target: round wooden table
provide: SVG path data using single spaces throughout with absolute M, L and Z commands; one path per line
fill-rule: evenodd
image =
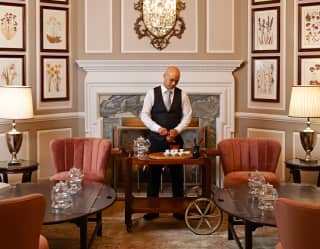
M 252 240 L 253 232 L 257 227 L 266 226 L 271 226 L 275 227 L 276 223 L 273 211 L 261 211 L 258 207 L 258 199 L 252 199 L 249 193 L 247 184 L 242 184 L 227 188 L 216 190 L 214 194 L 214 200 L 217 206 L 223 211 L 228 214 L 228 226 L 232 236 L 228 239 L 234 238 L 239 246 L 242 246 L 236 232 L 233 227 L 233 225 L 238 223 L 232 223 L 234 217 L 242 220 L 241 224 L 244 224 L 245 228 L 245 244 L 243 248 L 248 249 L 252 249 Z M 314 185 L 290 183 L 281 183 L 280 185 L 276 186 L 279 197 L 283 197 L 320 205 L 320 188 Z
M 88 181 L 83 181 L 82 188 L 79 193 L 73 195 L 73 207 L 65 210 L 60 210 L 51 208 L 51 192 L 54 182 L 47 182 L 18 184 L 14 187 L 5 191 L 1 192 L 0 199 L 2 199 L 23 196 L 28 194 L 37 193 L 43 194 L 46 198 L 46 210 L 43 223 L 45 225 L 55 224 L 67 222 L 75 222 L 80 228 L 80 249 L 88 249 L 92 243 L 95 237 L 95 235 L 102 236 L 102 211 L 113 204 L 116 199 L 116 194 L 113 188 L 107 185 L 98 182 Z M 94 214 L 96 215 L 95 224 L 96 222 L 95 228 L 90 238 L 87 235 L 87 223 L 94 217 L 88 217 Z
M 20 160 L 20 164 L 16 165 L 8 165 L 8 161 L 0 161 L 0 174 L 2 174 L 2 182 L 8 183 L 8 174 L 15 174 L 22 173 L 22 182 L 31 182 L 32 172 L 37 170 L 38 168 L 38 163 L 34 161 L 26 160 Z
M 289 159 L 285 161 L 286 167 L 290 169 L 290 171 L 293 176 L 293 182 L 296 183 L 301 183 L 301 178 L 300 171 L 318 171 L 319 173 L 317 181 L 317 185 L 319 188 L 320 184 L 320 160 L 313 161 L 309 162 L 304 161 L 300 159 L 295 158 L 293 159 Z

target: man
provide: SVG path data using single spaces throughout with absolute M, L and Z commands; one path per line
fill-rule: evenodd
M 180 72 L 178 68 L 174 66 L 169 66 L 163 74 L 163 84 L 148 91 L 145 97 L 143 106 L 140 117 L 143 122 L 150 131 L 149 139 L 151 143 L 150 152 L 162 152 L 174 145 L 178 146 L 182 149 L 183 145 L 183 141 L 180 133 L 190 124 L 192 112 L 189 98 L 182 90 L 176 87 L 180 78 Z M 148 167 L 148 180 L 147 197 L 159 197 L 160 181 L 162 168 L 160 164 L 159 166 L 152 166 Z M 173 197 L 183 197 L 183 169 L 181 165 L 170 165 L 169 167 L 172 181 L 172 189 Z M 158 217 L 159 213 L 149 213 L 143 216 L 147 221 Z M 182 219 L 185 217 L 180 213 L 175 213 L 174 216 L 178 219 Z

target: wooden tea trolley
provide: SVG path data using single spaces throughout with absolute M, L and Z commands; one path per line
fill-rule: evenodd
M 125 222 L 128 232 L 132 232 L 132 221 L 131 217 L 133 213 L 170 212 L 179 212 L 186 209 L 190 205 L 190 201 L 196 198 L 184 197 L 175 198 L 173 197 L 135 197 L 132 192 L 132 165 L 148 165 L 148 167 L 159 167 L 159 165 L 170 165 L 174 164 L 189 165 L 198 165 L 203 168 L 202 175 L 202 196 L 207 201 L 210 206 L 214 205 L 211 199 L 211 162 L 206 153 L 202 153 L 199 158 L 192 158 L 192 153 L 183 155 L 167 156 L 162 152 L 158 152 L 147 155 L 144 159 L 128 156 L 125 161 L 125 165 L 123 168 L 123 172 L 125 187 Z M 212 211 L 212 207 L 204 208 L 204 209 Z M 186 220 L 188 216 L 186 212 L 185 216 Z M 197 217 L 200 219 L 201 215 Z

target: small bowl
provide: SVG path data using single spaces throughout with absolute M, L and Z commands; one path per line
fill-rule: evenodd
M 174 156 L 178 154 L 178 150 L 176 149 L 174 149 L 170 151 L 172 156 Z

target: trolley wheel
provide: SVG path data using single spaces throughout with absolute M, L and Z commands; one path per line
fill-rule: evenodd
M 205 198 L 198 198 L 191 202 L 188 206 L 185 212 L 185 221 L 188 228 L 194 233 L 200 235 L 206 235 L 214 233 L 220 226 L 222 222 L 223 217 L 222 212 L 215 204 L 211 199 Z

